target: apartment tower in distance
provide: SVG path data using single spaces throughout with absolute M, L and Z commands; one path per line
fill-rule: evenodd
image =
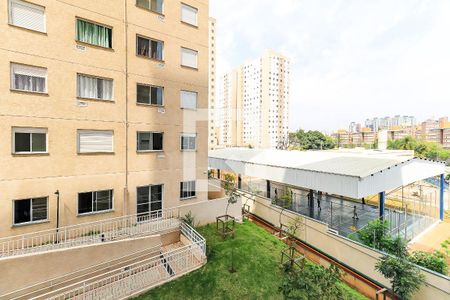
M 200 111 L 208 109 L 208 41 L 209 31 L 208 0 L 153 0 L 103 1 L 79 0 L 54 1 L 46 0 L 2 0 L 0 4 L 0 41 L 1 45 L 0 78 L 0 237 L 53 228 L 57 227 L 57 207 L 59 202 L 59 227 L 137 213 L 143 214 L 185 204 L 195 203 L 207 199 L 206 189 L 201 188 L 207 178 L 208 120 Z
M 289 116 L 290 60 L 286 57 L 274 51 L 266 50 L 261 58 L 245 64 L 226 74 L 221 79 L 219 97 L 219 109 L 220 113 L 219 122 L 219 146 L 224 147 L 234 147 L 249 146 L 257 148 L 281 148 L 286 144 L 288 137 Z

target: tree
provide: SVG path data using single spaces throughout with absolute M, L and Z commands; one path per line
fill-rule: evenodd
M 393 292 L 403 300 L 409 300 L 420 288 L 420 287 L 424 282 L 424 275 L 420 273 L 420 270 L 415 266 L 405 257 L 398 257 L 387 254 L 382 256 L 377 263 L 375 268 L 385 277 L 390 280 Z
M 228 173 L 223 177 L 225 177 L 224 186 L 225 193 L 228 198 L 228 203 L 227 203 L 225 215 L 228 215 L 228 209 L 231 204 L 233 204 L 237 203 L 239 196 L 236 186 L 236 177 L 232 174 Z
M 327 136 L 322 133 L 318 131 L 311 131 L 305 132 L 303 129 L 299 129 L 298 131 L 289 135 L 289 143 L 293 149 L 298 150 L 322 150 L 333 149 L 336 145 L 334 141 L 331 137 Z
M 446 164 L 450 164 L 450 151 L 443 148 L 440 144 L 436 143 L 420 141 L 409 136 L 402 139 L 393 141 L 391 139 L 388 143 L 388 149 L 397 150 L 414 150 L 416 156 L 429 159 L 443 161 L 448 163 Z
M 450 174 L 447 174 L 446 179 L 446 180 L 450 181 Z

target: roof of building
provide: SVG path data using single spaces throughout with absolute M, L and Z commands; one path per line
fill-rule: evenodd
M 441 163 L 413 157 L 413 151 L 391 151 L 363 150 L 359 149 L 353 150 L 307 151 L 261 150 L 245 148 L 227 148 L 211 151 L 209 155 L 210 167 L 230 170 L 244 175 L 258 177 L 298 186 L 350 197 L 359 198 L 404 185 L 423 179 L 444 173 L 445 165 Z

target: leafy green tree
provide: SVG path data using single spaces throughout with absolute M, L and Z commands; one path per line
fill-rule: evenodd
M 225 193 L 228 198 L 228 203 L 227 203 L 225 215 L 228 215 L 228 210 L 230 205 L 233 204 L 237 203 L 239 197 L 239 193 L 237 192 L 236 183 L 236 178 L 233 174 L 227 173 L 226 173 L 224 177 L 224 187 Z
M 291 189 L 287 188 L 285 189 L 283 189 L 281 196 L 275 196 L 275 197 L 272 202 L 274 204 L 283 208 L 290 208 L 292 205 L 293 200 L 292 197 L 292 193 Z
M 450 174 L 447 174 L 446 179 L 447 180 L 449 180 L 450 182 Z
M 343 294 L 342 289 L 337 285 L 341 280 L 342 274 L 338 267 L 332 265 L 328 268 L 319 265 L 307 264 L 303 270 L 304 271 L 295 271 L 289 268 L 285 269 L 285 276 L 279 289 L 285 299 L 290 299 L 307 300 L 311 299 L 320 300 L 334 300 L 343 299 Z
M 289 135 L 289 139 L 290 139 L 289 143 L 293 149 L 300 150 L 319 150 L 324 149 L 322 150 L 332 149 L 336 147 L 336 145 L 334 141 L 331 137 L 327 136 L 322 133 L 318 131 L 304 131 L 303 129 L 299 129 L 298 131 Z
M 420 141 L 409 136 L 402 139 L 393 141 L 391 139 L 388 143 L 388 149 L 399 150 L 414 150 L 416 156 L 429 159 L 443 161 L 448 163 L 446 164 L 450 164 L 450 150 L 445 149 L 439 144 L 430 142 Z
M 420 273 L 420 270 L 415 266 L 405 257 L 399 257 L 386 254 L 380 258 L 376 265 L 376 269 L 385 277 L 390 280 L 393 292 L 403 300 L 409 300 L 420 288 L 424 281 L 424 275 Z

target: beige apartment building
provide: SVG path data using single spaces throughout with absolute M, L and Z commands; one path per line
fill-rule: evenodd
M 208 0 L 115 0 L 111 1 L 69 0 L 61 1 L 39 0 L 1 0 L 0 5 L 0 140 L 0 237 L 14 235 L 130 214 L 147 213 L 188 203 L 195 203 L 206 199 L 208 132 L 207 114 L 203 113 L 208 107 L 209 39 Z M 59 198 L 59 219 L 57 212 Z
M 220 83 L 218 104 L 220 115 L 218 119 L 219 134 L 219 147 L 245 147 L 249 146 L 257 148 L 279 148 L 287 144 L 289 125 L 290 69 L 290 59 L 280 53 L 270 50 L 266 50 L 261 57 L 242 65 L 223 76 Z
M 215 123 L 216 87 L 216 19 L 212 18 L 209 18 L 209 94 L 208 99 L 209 117 L 209 125 L 208 129 L 209 135 L 208 146 L 209 144 L 209 149 L 214 149 L 218 143 Z

